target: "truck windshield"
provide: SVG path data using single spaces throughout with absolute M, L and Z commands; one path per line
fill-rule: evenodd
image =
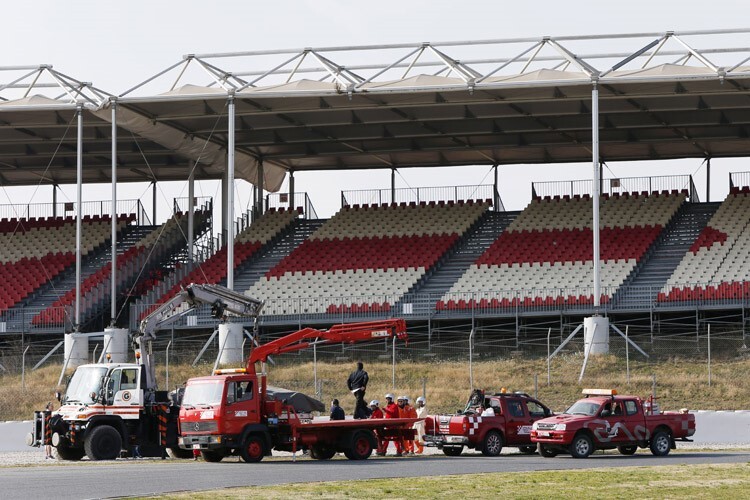
M 223 392 L 223 380 L 218 380 L 214 381 L 198 381 L 190 382 L 186 387 L 182 402 L 182 406 L 213 406 L 221 403 Z
M 582 415 L 592 416 L 596 415 L 601 404 L 583 400 L 585 401 L 579 401 L 575 403 L 564 412 L 565 414 Z
M 91 404 L 95 402 L 91 397 L 92 393 L 99 395 L 103 378 L 107 374 L 108 368 L 99 366 L 83 366 L 77 368 L 70 380 L 63 403 L 70 403 Z

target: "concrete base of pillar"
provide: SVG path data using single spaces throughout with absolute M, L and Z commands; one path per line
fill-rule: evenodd
M 240 365 L 244 362 L 242 349 L 243 339 L 243 328 L 242 324 L 236 323 L 223 323 L 219 325 L 219 341 L 218 345 L 220 354 L 219 357 L 219 365 L 225 366 L 230 365 Z
M 104 337 L 105 361 L 106 359 L 106 353 L 110 355 L 109 361 L 116 363 L 124 363 L 128 361 L 128 357 L 129 351 L 128 346 L 129 342 L 128 333 L 128 329 L 116 328 L 109 327 L 104 329 Z
M 609 353 L 609 321 L 607 317 L 594 316 L 592 317 L 584 318 L 584 333 L 585 351 L 589 354 L 594 355 L 605 354 Z
M 67 369 L 74 368 L 89 362 L 88 357 L 88 353 L 89 341 L 88 337 L 75 334 L 76 333 L 70 333 L 64 335 L 64 363 L 67 359 Z

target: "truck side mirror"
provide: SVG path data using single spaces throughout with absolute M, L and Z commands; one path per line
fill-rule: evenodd
M 62 397 L 61 392 L 57 391 L 55 393 L 55 396 L 59 403 L 60 401 L 61 403 Z
M 552 413 L 550 409 L 549 408 L 545 408 L 544 411 L 544 416 L 547 417 L 551 416 Z

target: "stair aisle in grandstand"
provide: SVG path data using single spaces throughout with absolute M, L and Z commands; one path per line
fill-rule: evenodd
M 434 310 L 435 304 L 467 270 L 487 249 L 512 222 L 518 215 L 520 211 L 506 212 L 495 212 L 490 210 L 486 212 L 470 232 L 465 237 L 443 263 L 438 265 L 434 272 L 427 276 L 408 291 L 406 295 L 417 294 L 421 297 L 429 297 L 428 301 L 417 301 L 413 306 L 413 314 L 428 314 Z
M 655 301 L 658 293 L 675 270 L 683 257 L 721 204 L 721 202 L 709 203 L 685 203 L 673 221 L 666 229 L 662 238 L 656 242 L 654 249 L 642 264 L 636 268 L 617 294 L 613 298 L 613 309 L 649 309 Z
M 308 238 L 312 234 L 325 223 L 325 220 L 297 219 L 292 225 L 280 238 L 276 244 L 271 246 L 259 255 L 248 260 L 248 262 L 235 269 L 234 290 L 243 292 L 251 288 L 255 283 Z M 226 286 L 226 278 L 220 283 Z
M 76 275 L 75 266 L 71 267 L 51 282 L 47 283 L 44 288 L 25 302 L 22 306 L 30 308 L 39 308 L 48 307 L 68 291 L 74 288 Z M 82 258 L 81 273 L 81 282 L 98 270 L 107 263 L 111 263 L 111 240 L 108 240 L 91 254 Z M 157 226 L 138 226 L 132 225 L 123 229 L 118 236 L 117 253 L 119 255 L 132 246 Z

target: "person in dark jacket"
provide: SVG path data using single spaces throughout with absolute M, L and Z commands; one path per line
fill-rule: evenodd
M 330 416 L 330 420 L 345 420 L 345 413 L 343 409 L 339 405 L 338 399 L 333 399 L 332 403 Z
M 362 362 L 357 362 L 357 369 L 351 373 L 347 381 L 347 385 L 350 391 L 354 394 L 356 401 L 354 416 L 355 419 L 365 419 L 369 418 L 370 414 L 364 399 L 367 385 L 369 381 L 368 373 L 364 370 Z

